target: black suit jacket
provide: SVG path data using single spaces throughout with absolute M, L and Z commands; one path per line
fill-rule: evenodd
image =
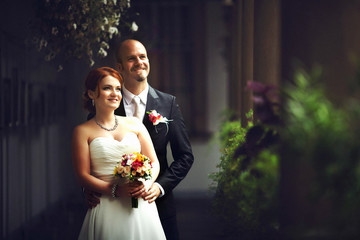
M 161 92 L 149 86 L 149 90 L 146 107 L 146 113 L 155 110 L 164 117 L 170 120 L 173 120 L 168 123 L 168 130 L 165 123 L 160 123 L 156 126 L 150 121 L 147 113 L 144 115 L 143 123 L 147 129 L 151 137 L 160 165 L 160 172 L 156 181 L 162 186 L 165 192 L 164 196 L 156 200 L 160 218 L 163 219 L 176 215 L 172 191 L 187 174 L 193 163 L 194 159 L 190 143 L 187 132 L 181 112 L 174 96 Z M 169 142 L 174 160 L 169 167 L 167 159 L 167 146 Z M 115 112 L 115 115 L 126 116 L 123 101 L 121 101 L 120 106 Z

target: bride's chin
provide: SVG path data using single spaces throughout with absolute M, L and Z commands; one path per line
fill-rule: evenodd
M 113 104 L 108 107 L 115 109 L 114 110 L 118 108 L 119 108 L 120 104 Z

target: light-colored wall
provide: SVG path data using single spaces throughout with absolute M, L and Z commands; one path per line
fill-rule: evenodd
M 224 47 L 226 34 L 223 19 L 222 4 L 218 1 L 209 1 L 206 7 L 206 31 L 207 67 L 207 83 L 208 89 L 206 89 L 208 98 L 208 130 L 214 135 L 207 141 L 191 141 L 195 160 L 192 168 L 184 180 L 180 183 L 174 192 L 181 193 L 191 192 L 207 193 L 212 182 L 207 175 L 217 171 L 216 166 L 220 158 L 220 153 L 217 135 L 218 130 L 220 126 L 221 113 L 227 108 L 227 84 L 228 78 L 224 56 Z

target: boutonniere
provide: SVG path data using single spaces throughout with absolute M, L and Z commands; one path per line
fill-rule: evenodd
M 149 114 L 149 119 L 153 124 L 155 127 L 156 132 L 157 132 L 156 125 L 158 125 L 160 123 L 165 123 L 167 128 L 167 130 L 166 135 L 168 132 L 168 123 L 174 120 L 170 120 L 165 117 L 164 117 L 155 110 L 152 110 L 149 112 L 146 113 Z

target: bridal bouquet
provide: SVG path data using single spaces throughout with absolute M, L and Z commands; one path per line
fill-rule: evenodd
M 152 170 L 152 165 L 150 159 L 146 156 L 137 152 L 136 153 L 130 154 L 124 154 L 119 162 L 117 166 L 115 166 L 114 175 L 116 177 L 121 177 L 129 179 L 131 181 L 141 181 L 150 180 L 152 177 L 151 168 Z M 138 199 L 132 197 L 132 207 L 137 209 L 138 205 Z

